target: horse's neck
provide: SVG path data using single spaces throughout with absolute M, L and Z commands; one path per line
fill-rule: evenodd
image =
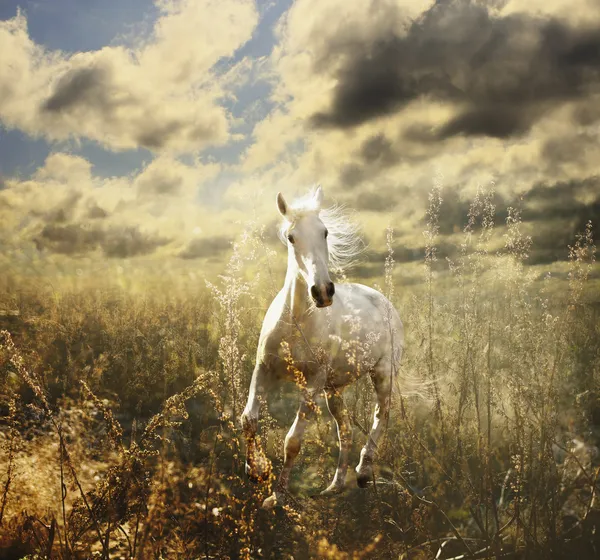
M 301 276 L 294 256 L 291 253 L 288 258 L 288 266 L 284 285 L 286 304 L 286 311 L 290 313 L 297 322 L 302 319 L 309 307 L 307 295 L 307 286 L 302 276 Z

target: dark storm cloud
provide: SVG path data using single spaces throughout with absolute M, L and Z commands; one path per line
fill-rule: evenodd
M 436 137 L 442 139 L 462 134 L 466 136 L 486 136 L 498 138 L 507 138 L 516 134 L 525 132 L 532 123 L 531 115 L 524 115 L 517 109 L 513 107 L 504 107 L 492 106 L 470 109 L 458 114 L 443 126 Z
M 139 132 L 136 137 L 137 143 L 150 149 L 159 149 L 166 145 L 171 137 L 177 133 L 183 126 L 181 122 L 174 121 L 163 123 L 153 123 L 150 117 L 144 126 Z
M 578 125 L 587 126 L 592 124 L 600 120 L 600 96 L 590 96 L 590 98 L 581 103 L 576 108 L 573 115 L 575 121 Z
M 88 209 L 87 213 L 87 217 L 94 220 L 99 219 L 103 219 L 107 217 L 108 217 L 108 212 L 102 208 L 97 205 L 93 205 Z
M 355 163 L 344 165 L 340 172 L 339 177 L 340 184 L 347 188 L 352 189 L 369 177 L 370 173 L 366 166 L 362 166 Z
M 51 223 L 46 225 L 34 239 L 36 246 L 39 250 L 47 250 L 51 252 L 69 255 L 81 255 L 92 252 L 100 248 L 107 257 L 116 258 L 123 258 L 152 253 L 159 247 L 169 243 L 168 239 L 144 234 L 136 228 L 129 228 L 113 230 L 104 230 L 74 223 L 66 225 Z
M 97 230 L 89 230 L 78 224 L 58 225 L 60 224 L 47 224 L 40 233 L 34 240 L 38 250 L 45 249 L 55 253 L 71 255 L 86 253 L 95 250 L 105 237 L 104 232 Z
M 363 279 L 368 279 L 383 276 L 383 267 L 381 263 L 366 263 L 355 264 L 352 268 L 351 273 L 352 278 Z
M 533 249 L 529 260 L 530 264 L 541 264 L 568 259 L 568 246 L 573 244 L 577 234 L 582 233 L 588 221 L 592 221 L 596 243 L 600 240 L 598 233 L 600 229 L 600 177 L 596 176 L 580 181 L 575 180 L 548 184 L 537 184 L 524 196 L 522 204 L 523 208 L 522 214 L 523 220 L 533 224 L 532 231 Z
M 578 230 L 582 230 L 586 222 L 590 220 L 600 222 L 600 177 L 594 176 L 581 180 L 577 180 L 558 182 L 554 184 L 538 184 L 532 187 L 523 197 L 523 219 L 530 221 L 541 221 L 559 219 L 570 219 Z
M 42 113 L 80 118 L 84 118 L 88 115 L 96 117 L 114 126 L 117 132 L 128 124 L 123 119 L 123 109 L 138 107 L 145 104 L 145 100 L 139 98 L 131 92 L 127 92 L 115 82 L 114 69 L 109 65 L 94 65 L 70 70 L 58 80 L 51 95 L 45 100 L 41 107 Z M 212 138 L 215 133 L 214 129 L 204 123 L 194 124 L 176 117 L 166 118 L 156 114 L 155 108 L 146 111 L 140 119 L 134 119 L 130 124 L 134 129 L 126 132 L 130 133 L 137 144 L 151 150 L 162 149 L 183 134 L 190 142 L 200 144 Z
M 66 112 L 78 106 L 92 106 L 107 112 L 114 103 L 110 98 L 108 89 L 111 78 L 107 69 L 95 66 L 71 70 L 59 79 L 53 92 L 43 105 L 43 110 L 53 113 Z
M 30 214 L 37 217 L 41 217 L 47 224 L 63 224 L 70 221 L 82 196 L 80 192 L 73 192 L 65 198 L 58 204 L 46 211 L 30 210 Z
M 397 244 L 393 248 L 393 258 L 396 263 L 406 263 L 424 260 L 425 252 L 425 247 L 405 247 L 407 246 Z M 376 263 L 379 268 L 383 270 L 383 265 L 388 255 L 387 250 L 377 251 L 370 250 L 366 256 L 367 260 L 371 263 Z M 446 253 L 449 253 L 450 246 L 444 246 L 443 249 Z
M 211 127 L 200 124 L 194 126 L 189 123 L 173 117 L 165 122 L 157 122 L 153 115 L 149 114 L 147 119 L 136 134 L 136 141 L 141 145 L 149 149 L 154 150 L 163 148 L 167 145 L 178 135 L 183 135 L 192 143 L 202 144 L 214 137 L 214 131 Z
M 397 193 L 390 193 L 386 192 L 382 193 L 376 192 L 362 192 L 357 195 L 355 206 L 362 211 L 385 212 L 393 211 L 397 203 Z
M 595 226 L 594 235 L 597 243 L 600 229 L 600 177 L 594 176 L 581 181 L 575 180 L 550 184 L 542 183 L 535 185 L 519 200 L 510 200 L 502 198 L 497 192 L 494 197 L 494 203 L 496 207 L 495 220 L 496 226 L 503 226 L 506 222 L 508 205 L 520 209 L 526 232 L 532 237 L 532 245 L 527 264 L 545 264 L 568 259 L 568 246 L 574 243 L 576 235 L 584 230 L 586 223 L 591 220 Z M 444 237 L 463 232 L 467 220 L 471 201 L 458 195 L 458 189 L 447 189 L 444 193 L 439 219 L 440 249 L 439 258 L 452 257 L 457 253 L 458 248 L 445 241 Z M 402 262 L 404 253 L 399 248 L 397 260 Z M 425 230 L 426 216 L 421 223 Z
M 600 28 L 581 30 L 557 20 L 520 14 L 497 18 L 486 5 L 470 0 L 439 1 L 411 25 L 405 36 L 387 35 L 371 44 L 359 44 L 349 36 L 345 42 L 339 41 L 319 61 L 319 67 L 326 67 L 327 58 L 340 58 L 340 44 L 345 44 L 346 49 L 330 109 L 312 116 L 314 127 L 350 128 L 381 116 L 392 114 L 418 98 L 453 102 L 458 113 L 432 137 L 437 140 L 459 135 L 488 136 L 503 138 L 524 133 L 545 112 L 568 100 L 577 100 L 597 91 L 600 81 Z
M 116 258 L 124 258 L 153 253 L 156 249 L 169 243 L 170 240 L 162 237 L 154 236 L 143 233 L 137 228 L 132 227 L 120 230 L 108 231 L 102 245 L 103 251 L 107 257 Z
M 394 164 L 397 160 L 397 155 L 390 140 L 384 134 L 378 134 L 366 140 L 362 145 L 360 151 L 360 158 L 366 163 L 372 164 L 376 163 L 380 165 L 386 166 Z
M 506 199 L 496 192 L 493 201 L 496 207 L 494 222 L 499 229 L 506 225 L 508 205 L 520 209 L 525 233 L 532 236 L 532 246 L 527 261 L 528 265 L 547 264 L 568 259 L 569 245 L 573 245 L 577 234 L 582 233 L 588 221 L 592 221 L 594 238 L 597 245 L 600 241 L 600 176 L 593 176 L 586 179 L 552 183 L 538 183 L 519 199 Z M 458 258 L 472 200 L 460 195 L 460 185 L 444 189 L 443 200 L 438 220 L 439 237 L 436 243 L 438 259 L 434 266 L 439 270 L 447 270 L 447 259 Z M 382 275 L 387 251 L 370 249 L 364 255 L 364 261 L 352 270 L 352 276 L 368 278 Z M 397 264 L 424 261 L 425 246 L 408 247 L 397 242 L 394 246 L 394 259 Z M 418 229 L 425 230 L 427 217 L 423 216 Z M 480 220 L 477 220 L 474 232 L 477 237 L 480 227 Z M 501 254 L 506 251 L 502 248 L 498 250 Z M 399 194 L 399 201 L 405 195 Z
M 217 257 L 220 256 L 231 248 L 231 238 L 225 237 L 213 237 L 209 238 L 203 238 L 193 239 L 183 251 L 178 255 L 184 259 L 191 259 Z
M 562 134 L 545 141 L 543 145 L 541 154 L 551 173 L 556 172 L 563 164 L 577 164 L 583 167 L 589 167 L 587 160 L 590 153 L 594 153 L 597 149 L 598 145 L 598 140 L 596 134 L 588 130 L 580 130 L 576 127 L 575 127 L 567 134 Z
M 382 134 L 377 134 L 365 140 L 359 149 L 356 155 L 356 161 L 343 167 L 340 173 L 340 181 L 345 187 L 352 188 L 386 168 L 398 164 L 402 159 L 392 141 L 386 136 Z
M 466 197 L 460 195 L 461 185 L 444 188 L 442 204 L 438 219 L 439 231 L 440 235 L 449 235 L 463 232 L 468 220 L 469 211 L 473 201 Z M 515 202 L 506 201 L 498 192 L 494 192 L 493 201 L 496 209 L 495 216 L 495 223 L 501 226 L 505 222 L 507 215 L 507 206 L 515 206 Z M 425 214 L 421 222 L 423 230 L 425 230 L 428 218 Z M 424 199 L 423 204 L 427 204 Z

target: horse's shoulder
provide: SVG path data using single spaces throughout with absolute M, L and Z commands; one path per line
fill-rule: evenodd
M 282 289 L 275 297 L 268 308 L 263 321 L 261 332 L 261 338 L 268 335 L 274 331 L 278 325 L 283 311 L 285 300 L 285 295 Z
M 345 305 L 353 309 L 366 316 L 375 317 L 388 316 L 388 310 L 391 306 L 393 321 L 401 321 L 397 310 L 384 294 L 377 290 L 365 285 L 356 283 L 342 284 L 336 289 L 336 293 L 341 293 Z
M 378 307 L 386 300 L 385 296 L 377 290 L 368 286 L 358 283 L 349 283 L 347 284 L 340 284 L 337 288 L 337 292 L 341 289 L 346 296 L 351 298 L 355 298 L 359 297 Z
M 266 357 L 274 352 L 280 344 L 281 336 L 280 321 L 283 308 L 284 296 L 281 290 L 275 297 L 268 308 L 263 321 L 259 338 L 258 353 L 257 358 L 266 359 Z

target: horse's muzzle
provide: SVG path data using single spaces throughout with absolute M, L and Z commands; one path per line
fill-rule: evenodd
M 331 282 L 326 282 L 328 283 L 317 286 L 316 284 L 311 287 L 310 290 L 311 295 L 315 303 L 316 307 L 321 308 L 330 306 L 333 302 L 333 296 L 335 293 L 335 285 Z

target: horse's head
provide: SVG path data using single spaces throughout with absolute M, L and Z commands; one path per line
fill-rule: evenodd
M 287 240 L 288 250 L 295 259 L 300 273 L 307 285 L 309 292 L 317 307 L 326 307 L 332 305 L 335 288 L 328 271 L 329 254 L 327 238 L 328 234 L 327 229 L 319 217 L 323 194 L 322 188 L 318 186 L 309 204 L 301 210 L 292 209 L 288 206 L 281 193 L 277 194 L 277 204 L 279 211 L 286 220 L 284 233 Z

